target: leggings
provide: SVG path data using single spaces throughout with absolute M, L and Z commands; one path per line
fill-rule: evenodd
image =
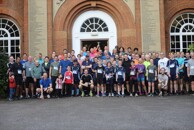
M 137 93 L 138 86 L 137 85 L 137 80 L 133 79 L 131 79 L 130 82 L 130 89 L 132 94 L 133 90 L 133 86 L 134 88 L 134 93 Z
M 114 89 L 113 78 L 109 78 L 106 82 L 106 87 L 107 85 L 108 91 L 109 93 L 113 93 L 114 91 Z

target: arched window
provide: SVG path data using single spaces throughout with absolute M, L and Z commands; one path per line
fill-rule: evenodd
M 188 49 L 190 44 L 194 43 L 194 13 L 184 13 L 173 20 L 170 31 L 170 40 L 171 38 L 170 46 L 170 50 L 174 52 L 178 52 L 180 51 L 187 52 Z
M 0 50 L 4 49 L 7 55 L 8 54 L 10 57 L 11 55 L 15 58 L 19 56 L 20 56 L 20 35 L 19 30 L 16 24 L 12 21 L 8 19 L 4 18 L 0 18 Z
M 85 21 L 82 25 L 80 31 L 81 32 L 108 32 L 108 27 L 106 23 L 102 20 L 100 18 L 92 17 L 94 18 L 90 18 Z

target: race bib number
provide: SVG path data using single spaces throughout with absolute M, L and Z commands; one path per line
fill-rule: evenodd
M 97 72 L 99 73 L 102 73 L 102 70 L 100 69 L 99 68 Z
M 29 68 L 29 71 L 31 71 L 31 68 Z
M 54 70 L 58 70 L 58 67 L 54 67 Z
M 194 66 L 191 66 L 192 71 L 194 68 Z
M 20 70 L 18 70 L 18 74 L 22 74 L 22 71 Z
M 186 63 L 185 66 L 188 67 L 188 63 Z
M 75 70 L 73 70 L 73 74 L 77 74 L 77 71 Z
M 175 64 L 172 64 L 168 67 L 173 68 L 175 67 Z
M 135 73 L 136 72 L 132 71 L 131 70 L 130 75 L 135 75 Z
M 71 79 L 71 77 L 70 76 L 66 76 L 66 79 Z
M 122 72 L 120 71 L 119 70 L 118 75 L 122 76 Z
M 151 69 L 150 68 L 149 73 L 153 73 L 155 72 Z

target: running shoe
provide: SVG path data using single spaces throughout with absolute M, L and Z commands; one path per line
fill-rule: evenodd
M 50 95 L 48 93 L 47 98 L 50 99 Z
M 86 94 L 82 91 L 81 97 L 84 97 L 85 95 Z
M 138 97 L 138 94 L 136 92 L 135 97 Z
M 89 95 L 92 97 L 93 97 L 93 94 L 91 90 Z
M 133 97 L 133 95 L 134 94 L 130 93 L 130 97 Z

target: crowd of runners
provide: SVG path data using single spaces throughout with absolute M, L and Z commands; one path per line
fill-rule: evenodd
M 134 48 L 133 50 L 129 47 L 125 49 L 122 47 L 115 47 L 111 53 L 106 45 L 102 50 L 99 46 L 87 50 L 85 46 L 77 56 L 74 50 L 70 52 L 66 49 L 63 50 L 63 54 L 57 54 L 53 51 L 50 57 L 47 56 L 43 58 L 41 53 L 34 57 L 23 54 L 22 58 L 18 57 L 14 59 L 13 55 L 9 57 L 8 69 L 7 73 L 9 74 L 9 100 L 27 98 L 38 98 L 42 99 L 47 98 L 59 98 L 71 96 L 92 96 L 103 97 L 107 96 L 111 97 L 118 96 L 116 97 L 135 96 L 154 96 L 177 95 L 187 95 L 194 94 L 194 53 L 188 53 L 180 52 L 165 54 L 161 52 L 139 53 L 138 48 Z

